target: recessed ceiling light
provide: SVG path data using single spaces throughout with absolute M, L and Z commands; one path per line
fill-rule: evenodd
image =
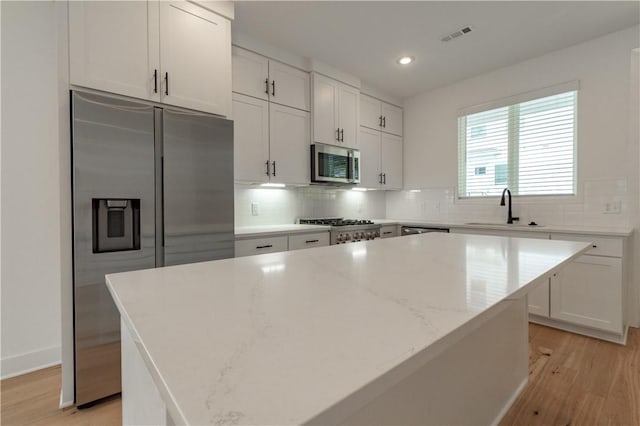
M 397 62 L 402 65 L 407 65 L 413 62 L 414 61 L 414 57 L 410 56 L 403 56 L 398 59 Z

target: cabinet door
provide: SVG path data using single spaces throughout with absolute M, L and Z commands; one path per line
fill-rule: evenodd
M 270 102 L 269 106 L 270 112 L 270 145 L 271 181 L 277 183 L 308 184 L 310 180 L 310 116 L 308 112 L 276 104 Z
M 337 134 L 338 127 L 337 120 L 338 84 L 336 81 L 314 73 L 313 78 L 314 93 L 313 91 L 313 141 L 320 143 L 339 145 Z
M 361 168 L 360 172 L 361 178 L 360 187 L 369 188 L 381 188 L 380 150 L 380 132 L 376 130 L 361 127 L 359 138 L 360 158 Z
M 382 131 L 400 136 L 404 135 L 403 134 L 403 110 L 400 108 L 393 105 L 382 102 L 381 105 L 381 112 L 383 119 Z
M 403 146 L 402 139 L 393 135 L 381 133 L 381 143 L 380 154 L 381 171 L 383 174 L 383 183 L 382 187 L 385 189 L 402 189 L 403 183 Z
M 269 159 L 269 103 L 264 100 L 238 94 L 233 94 L 234 145 L 234 179 L 238 181 L 254 183 L 268 182 L 269 178 L 266 164 Z
M 232 87 L 234 92 L 255 97 L 261 99 L 268 100 L 268 92 L 269 60 L 265 57 L 234 46 L 232 49 Z
M 551 317 L 585 326 L 622 334 L 622 267 L 621 258 L 615 258 L 584 255 L 569 264 L 555 276 L 551 278 L 550 296 L 551 300 Z
M 381 101 L 366 95 L 362 94 L 360 96 L 360 125 L 373 129 L 380 130 L 381 128 Z
M 310 82 L 308 73 L 275 61 L 269 61 L 270 93 L 270 100 L 273 102 L 307 111 L 310 111 Z
M 70 83 L 77 85 L 143 99 L 159 100 L 159 87 L 154 93 L 154 69 L 159 73 L 158 29 L 157 24 L 158 2 L 71 1 L 69 5 L 69 43 L 70 65 Z
M 216 14 L 186 1 L 162 1 L 160 5 L 160 52 L 163 83 L 162 102 L 169 104 L 225 116 L 231 113 L 231 45 L 230 24 L 228 20 Z
M 548 317 L 550 313 L 549 310 L 549 278 L 544 278 L 542 283 L 537 284 L 537 286 L 527 294 L 528 302 L 528 309 L 529 313 L 534 314 L 541 316 Z
M 341 139 L 340 143 L 346 147 L 358 149 L 359 115 L 359 108 L 360 104 L 359 97 L 360 95 L 359 90 L 349 86 L 341 84 L 339 88 L 339 100 L 338 111 L 339 113 L 338 126 L 341 132 Z

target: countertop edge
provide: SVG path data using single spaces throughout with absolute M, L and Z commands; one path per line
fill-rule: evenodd
M 633 228 L 622 227 L 618 228 L 592 227 L 587 226 L 583 227 L 565 227 L 561 225 L 544 225 L 539 227 L 533 226 L 521 226 L 511 227 L 508 225 L 495 224 L 497 225 L 479 225 L 463 223 L 428 221 L 423 221 L 412 219 L 405 220 L 399 219 L 373 219 L 374 223 L 383 225 L 398 225 L 421 226 L 448 228 L 479 229 L 506 231 L 549 233 L 559 233 L 585 235 L 595 235 L 617 237 L 629 237 L 633 232 Z

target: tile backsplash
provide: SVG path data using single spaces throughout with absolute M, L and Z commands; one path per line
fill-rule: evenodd
M 475 221 L 500 222 L 506 219 L 506 208 L 499 205 L 498 199 L 482 200 L 455 200 L 455 188 L 423 188 L 419 190 L 391 191 L 373 191 L 361 192 L 348 189 L 326 187 L 268 188 L 237 184 L 235 188 L 235 216 L 236 226 L 248 226 L 295 223 L 299 217 L 341 217 L 359 219 L 389 218 L 423 220 L 438 222 L 466 222 Z M 594 181 L 585 181 L 579 195 L 575 197 L 513 198 L 513 214 L 520 218 L 520 224 L 534 221 L 539 224 L 611 226 L 635 226 L 632 209 L 633 198 L 630 193 L 626 179 L 610 179 Z M 252 214 L 252 204 L 257 210 L 257 215 Z
M 262 188 L 254 186 L 235 184 L 235 218 L 236 226 L 250 226 L 280 224 L 291 224 L 301 217 L 342 217 L 356 219 L 384 218 L 386 207 L 385 195 L 384 191 L 372 191 L 362 192 L 339 188 L 315 187 L 315 186 L 292 188 Z M 257 207 L 257 215 L 252 214 Z
M 513 198 L 513 215 L 521 218 L 519 223 L 528 223 L 534 221 L 540 224 L 567 225 L 620 226 L 632 226 L 632 198 L 629 192 L 626 179 L 607 179 L 609 180 L 585 181 L 579 195 L 575 197 L 541 197 Z M 499 206 L 499 199 L 483 200 L 455 200 L 455 188 L 424 188 L 419 190 L 387 192 L 386 197 L 386 217 L 390 218 L 460 222 L 475 221 L 500 222 L 506 219 L 506 207 Z

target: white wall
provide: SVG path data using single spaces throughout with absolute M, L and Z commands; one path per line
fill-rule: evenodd
M 277 189 L 260 188 L 255 186 L 241 185 L 237 184 L 235 188 L 235 218 L 236 226 L 250 226 L 295 223 L 297 218 L 306 217 L 343 217 L 353 219 L 385 218 L 385 195 L 383 191 L 377 191 L 361 192 L 344 189 L 317 187 L 308 187 Z M 258 203 L 258 216 L 252 216 L 251 203 Z
M 457 112 L 463 108 L 573 80 L 580 80 L 578 114 L 578 196 L 551 199 L 529 198 L 516 198 L 514 213 L 524 220 L 534 220 L 541 223 L 633 226 L 632 207 L 637 199 L 637 192 L 633 191 L 638 178 L 637 160 L 629 156 L 628 136 L 629 58 L 631 50 L 639 45 L 639 30 L 638 26 L 532 59 L 429 92 L 405 99 L 404 179 L 406 189 L 417 188 L 429 189 L 418 194 L 401 192 L 388 195 L 387 200 L 387 215 L 415 218 L 466 220 L 502 220 L 506 215 L 495 199 L 487 200 L 454 200 L 457 181 Z M 622 214 L 603 214 L 604 203 L 612 201 L 622 201 Z
M 501 221 L 506 219 L 506 208 L 498 206 L 498 200 L 456 200 L 457 170 L 457 112 L 463 108 L 574 80 L 580 80 L 578 115 L 578 196 L 572 197 L 515 198 L 514 214 L 527 222 L 532 220 L 544 224 L 638 227 L 638 170 L 637 139 L 629 138 L 630 53 L 639 45 L 640 27 L 631 28 L 503 68 L 404 100 L 404 171 L 405 189 L 422 188 L 420 193 L 402 191 L 387 194 L 387 217 L 437 220 L 482 221 Z M 619 200 L 623 205 L 621 214 L 603 214 L 604 203 Z
M 63 214 L 68 211 L 69 190 L 68 179 L 61 170 L 68 167 L 68 137 L 60 145 L 60 137 L 68 131 L 68 113 L 60 96 L 59 60 L 59 28 L 57 18 L 60 7 L 53 2 L 8 2 L 1 2 L 2 110 L 1 139 L 2 228 L 1 315 L 2 325 L 1 374 L 3 378 L 60 362 L 61 330 L 61 285 L 63 278 L 68 279 L 70 263 L 67 254 L 61 248 L 70 246 L 60 238 L 69 230 L 62 228 L 69 220 Z

